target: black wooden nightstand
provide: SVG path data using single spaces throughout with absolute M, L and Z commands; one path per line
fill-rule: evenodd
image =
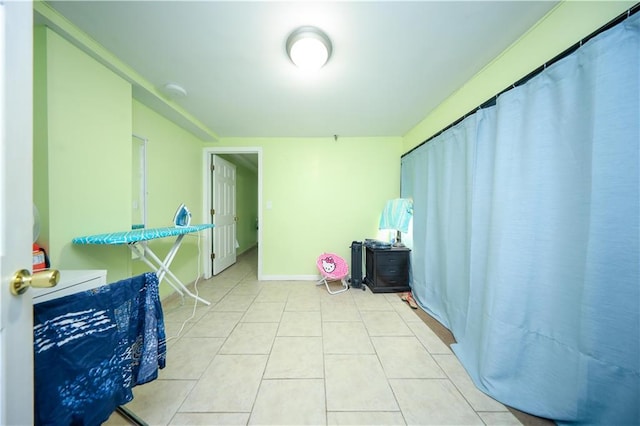
M 367 286 L 375 293 L 382 292 L 401 292 L 410 291 L 409 278 L 410 256 L 411 250 L 405 247 L 385 249 L 366 247 L 366 275 L 364 281 Z

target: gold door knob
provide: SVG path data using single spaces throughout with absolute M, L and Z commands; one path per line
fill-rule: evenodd
M 48 288 L 56 286 L 59 281 L 60 275 L 59 271 L 55 269 L 51 269 L 34 273 L 33 276 L 28 269 L 22 269 L 15 273 L 10 283 L 10 290 L 13 295 L 17 296 L 23 294 L 29 286 L 36 288 Z

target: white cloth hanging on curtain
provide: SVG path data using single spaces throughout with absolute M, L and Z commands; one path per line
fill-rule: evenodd
M 640 424 L 640 417 L 640 223 L 640 13 L 618 25 L 596 37 L 574 53 L 551 66 L 525 84 L 500 95 L 495 106 L 480 111 L 402 159 L 402 196 L 414 198 L 414 235 L 412 288 L 416 300 L 452 331 L 458 343 L 452 347 L 478 387 L 507 405 L 563 423 Z

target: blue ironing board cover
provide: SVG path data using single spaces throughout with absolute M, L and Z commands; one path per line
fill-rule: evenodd
M 132 244 L 143 241 L 180 235 L 197 232 L 214 227 L 214 224 L 201 224 L 182 227 L 172 227 L 150 228 L 135 229 L 123 232 L 108 233 L 77 237 L 72 240 L 72 244 L 96 244 L 113 245 Z

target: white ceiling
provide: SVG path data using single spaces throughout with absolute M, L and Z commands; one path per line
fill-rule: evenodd
M 427 114 L 515 41 L 556 5 L 557 1 L 341 1 L 319 2 L 297 1 L 77 1 L 49 1 L 50 5 L 158 88 L 173 82 L 185 88 L 189 96 L 175 101 L 221 137 L 402 136 L 423 119 Z M 302 25 L 314 25 L 324 30 L 333 42 L 333 53 L 328 63 L 314 76 L 302 76 L 286 56 L 285 41 L 290 32 Z

